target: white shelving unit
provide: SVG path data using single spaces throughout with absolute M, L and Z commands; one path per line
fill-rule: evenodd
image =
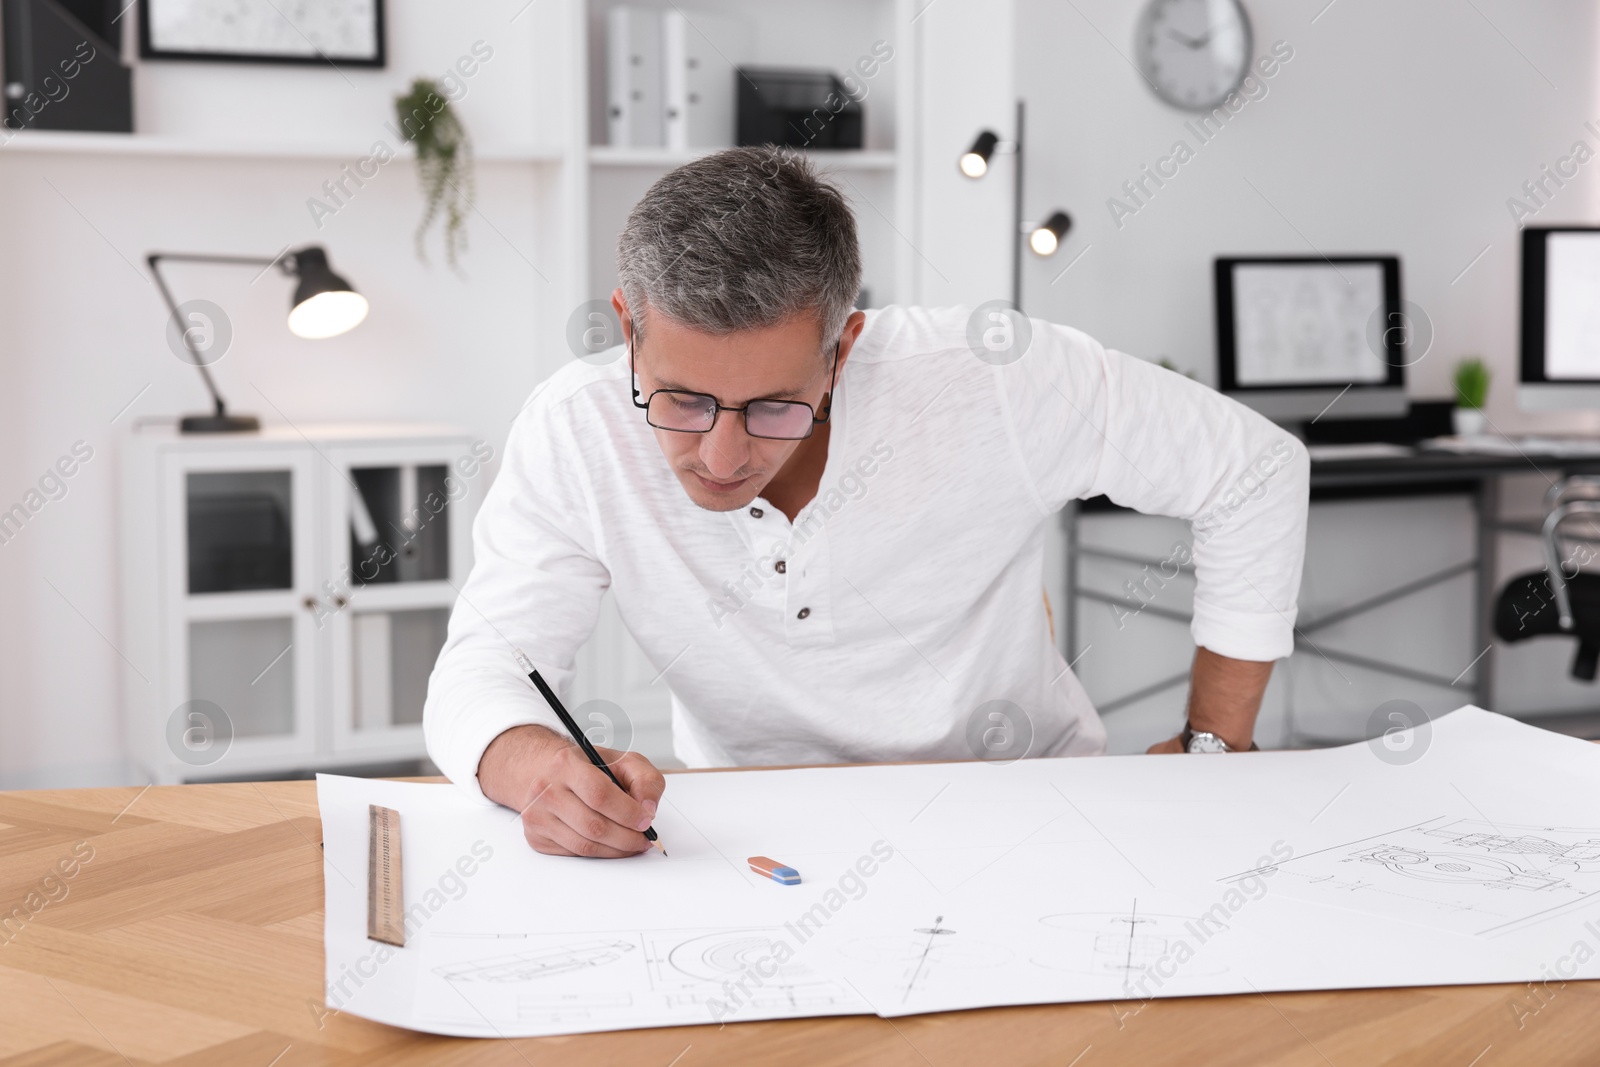
M 176 782 L 413 760 L 425 756 L 420 720 L 427 679 L 442 643 L 456 590 L 470 568 L 470 527 L 483 457 L 467 435 L 446 428 L 419 426 L 335 426 L 231 435 L 180 435 L 168 428 L 131 434 L 124 442 L 122 472 L 124 631 L 131 668 L 126 674 L 125 731 L 131 757 L 151 781 Z
M 826 69 L 844 75 L 879 42 L 889 43 L 894 54 L 864 86 L 865 135 L 862 150 L 818 150 L 807 153 L 826 171 L 834 175 L 855 209 L 862 241 L 865 288 L 873 305 L 914 301 L 915 249 L 907 236 L 914 233 L 914 122 L 899 103 L 913 99 L 919 34 L 914 23 L 918 10 L 909 0 L 824 0 L 799 6 L 776 0 L 704 0 L 681 6 L 661 0 L 640 0 L 634 5 L 683 10 L 692 27 L 697 12 L 746 20 L 751 31 L 748 55 L 724 56 L 730 81 L 736 65 Z M 572 304 L 608 298 L 616 285 L 615 241 L 629 211 L 650 185 L 669 170 L 716 150 L 710 147 L 686 151 L 605 144 L 605 17 L 614 0 L 578 0 L 565 8 L 570 55 L 588 60 L 568 67 L 567 170 L 573 276 L 587 282 Z M 648 662 L 629 636 L 608 596 L 593 636 L 581 652 L 570 701 L 578 708 L 591 699 L 620 705 L 632 724 L 635 748 L 656 760 L 670 754 L 669 695 L 662 673 Z
M 564 329 L 572 312 L 615 288 L 615 239 L 631 207 L 658 176 L 707 151 L 614 147 L 603 143 L 604 22 L 613 0 L 546 0 L 509 11 L 491 0 L 462 0 L 448 9 L 423 5 L 395 12 L 388 70 L 350 73 L 329 97 L 330 72 L 134 63 L 147 132 L 132 135 L 27 131 L 0 139 L 13 176 L 49 177 L 92 218 L 115 216 L 58 179 L 122 160 L 147 199 L 192 182 L 212 218 L 225 218 L 268 196 L 284 218 L 300 219 L 305 198 L 339 165 L 367 156 L 410 76 L 449 69 L 477 36 L 492 41 L 496 55 L 459 103 L 486 178 L 472 225 L 490 247 L 501 238 L 537 269 L 523 290 L 536 321 L 534 334 L 505 337 L 543 378 L 571 360 Z M 164 781 L 416 757 L 422 746 L 414 723 L 369 733 L 354 726 L 359 637 L 349 609 L 312 636 L 316 611 L 304 605 L 340 560 L 338 470 L 352 462 L 332 440 L 316 444 L 272 431 L 236 442 L 131 443 L 123 506 L 133 534 L 119 550 L 125 570 L 126 718 L 132 759 Z M 971 184 L 958 176 L 953 160 L 978 128 L 1004 129 L 1012 111 L 1009 68 L 998 58 L 974 59 L 975 26 L 1003 42 L 1007 0 L 829 0 L 700 0 L 681 9 L 749 20 L 749 53 L 728 59 L 741 64 L 849 71 L 881 41 L 894 52 L 864 84 L 864 149 L 814 152 L 857 209 L 870 304 L 987 299 L 1002 292 L 1008 243 L 988 219 L 1004 217 L 1008 183 Z M 271 459 L 294 486 L 295 569 L 286 589 L 197 594 L 181 593 L 179 557 L 156 559 L 157 548 L 182 535 L 182 494 L 156 477 L 167 465 L 245 469 Z M 264 733 L 239 732 L 224 765 L 198 767 L 177 758 L 156 731 L 190 695 L 187 625 L 247 619 L 285 638 L 293 704 L 290 726 Z M 637 650 L 608 601 L 566 698 L 575 709 L 597 697 L 620 705 L 631 720 L 636 747 L 655 758 L 667 752 L 669 698 L 665 678 Z M 168 247 L 183 233 L 166 206 L 125 220 L 116 238 L 121 248 Z M 352 211 L 325 238 L 335 245 L 374 242 L 414 217 L 371 218 Z M 369 264 L 361 283 L 372 290 L 414 284 L 398 260 L 391 277 Z M 470 428 L 498 445 L 506 431 L 495 403 Z M 147 306 L 148 294 L 130 289 L 115 313 L 126 320 Z M 399 591 L 367 589 L 365 603 L 399 610 Z M 452 545 L 465 550 L 469 534 L 459 511 L 450 519 Z M 936 69 L 983 70 L 961 82 L 921 74 Z M 978 249 L 963 228 L 982 237 L 993 229 L 993 250 Z M 433 438 L 427 448 L 457 448 L 461 439 Z M 466 562 L 452 562 L 452 580 L 464 579 Z M 409 147 L 393 165 L 410 170 Z M 638 0 L 667 10 L 672 0 Z M 479 323 L 494 309 L 475 307 Z

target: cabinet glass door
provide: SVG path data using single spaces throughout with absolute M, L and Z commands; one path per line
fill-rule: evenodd
M 291 471 L 285 470 L 188 471 L 185 496 L 188 551 L 188 592 L 194 594 L 291 588 L 293 584 L 293 557 L 292 534 L 294 519 Z
M 315 753 L 315 653 L 312 647 L 312 547 L 310 535 L 316 499 L 311 456 L 261 448 L 236 448 L 173 455 L 167 481 L 178 503 L 168 544 L 170 572 L 177 578 L 173 606 L 178 625 L 172 663 L 174 718 L 168 729 L 168 747 L 188 778 L 245 774 Z
M 390 611 L 358 611 L 351 616 L 352 729 L 357 732 L 389 730 L 397 726 L 420 726 L 428 680 L 445 640 L 450 609 L 441 607 Z
M 448 469 L 444 464 L 400 464 L 390 466 L 354 467 L 349 471 L 357 492 L 350 492 L 349 545 L 354 584 L 440 581 L 450 577 L 450 498 L 446 480 Z
M 336 547 L 345 557 L 334 566 L 339 578 L 327 592 L 328 651 L 332 686 L 332 741 L 335 751 L 379 759 L 422 755 L 422 716 L 429 678 L 444 644 L 456 586 L 464 576 L 468 487 L 458 467 L 468 443 L 449 439 L 376 447 L 352 447 L 330 451 L 330 460 L 348 476 L 329 478 L 328 510 L 341 524 Z
M 294 732 L 295 718 L 294 680 L 296 668 L 292 617 L 191 621 L 189 625 L 189 693 L 192 700 L 206 700 L 225 711 L 235 739 L 287 736 Z

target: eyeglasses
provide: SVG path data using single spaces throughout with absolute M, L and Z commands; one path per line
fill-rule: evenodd
M 828 421 L 836 378 L 839 351 L 837 342 L 826 402 L 819 417 L 809 403 L 772 399 L 755 399 L 740 407 L 721 405 L 714 396 L 690 391 L 667 389 L 653 391 L 647 399 L 642 400 L 637 384 L 633 384 L 633 404 L 645 410 L 647 423 L 656 428 L 678 432 L 705 433 L 713 429 L 719 412 L 739 412 L 744 414 L 746 431 L 751 437 L 784 440 L 797 440 L 809 437 L 815 426 Z M 636 383 L 633 373 L 633 348 L 629 345 L 630 381 Z

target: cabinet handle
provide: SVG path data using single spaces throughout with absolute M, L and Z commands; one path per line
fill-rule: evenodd
M 332 597 L 335 607 L 341 609 L 348 605 L 348 600 L 341 595 L 336 595 Z
M 316 598 L 308 595 L 303 600 L 303 606 L 306 610 L 310 610 L 314 611 L 316 609 L 318 602 Z

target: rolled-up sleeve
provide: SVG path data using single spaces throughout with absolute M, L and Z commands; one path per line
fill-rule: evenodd
M 1100 495 L 1137 511 L 1181 518 L 1191 522 L 1196 585 L 1191 632 L 1197 644 L 1219 654 L 1244 660 L 1269 661 L 1290 655 L 1304 552 L 1309 485 L 1309 459 L 1302 443 L 1282 428 L 1204 385 L 1140 359 L 1106 348 L 1079 331 L 1034 319 L 1032 344 L 1018 361 L 996 368 L 1021 464 L 1043 510 L 1053 513 L 1068 501 Z
M 559 693 L 573 677 L 577 650 L 593 631 L 609 575 L 593 551 L 593 509 L 567 424 L 558 416 L 548 382 L 537 389 L 510 432 L 502 467 L 473 525 L 474 564 L 451 613 L 446 642 L 431 674 L 424 712 L 424 729 L 429 756 L 451 780 L 481 798 L 476 769 L 485 750 L 498 734 L 519 725 L 542 724 L 560 732 L 563 727 L 515 661 L 520 648 Z

